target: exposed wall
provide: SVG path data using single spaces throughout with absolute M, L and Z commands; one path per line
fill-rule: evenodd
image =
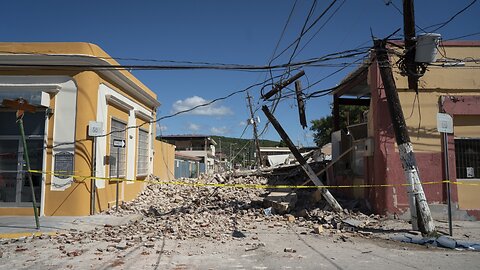
M 154 140 L 154 157 L 153 174 L 161 180 L 171 180 L 175 179 L 174 173 L 175 151 L 175 146 L 158 140 Z

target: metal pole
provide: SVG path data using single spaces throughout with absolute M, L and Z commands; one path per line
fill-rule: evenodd
M 443 132 L 444 150 L 444 162 L 445 176 L 445 180 L 447 180 L 447 190 L 448 210 L 449 230 L 449 235 L 453 237 L 452 220 L 451 197 L 451 190 L 449 174 L 449 168 L 448 147 L 448 137 L 446 132 Z
M 263 167 L 261 154 L 260 150 L 260 146 L 258 138 L 257 125 L 253 111 L 251 101 L 251 97 L 247 91 L 247 97 L 250 114 L 253 124 L 254 140 L 254 146 L 256 150 L 257 156 L 256 156 L 258 168 Z
M 36 199 L 33 184 L 32 178 L 30 170 L 31 170 L 30 165 L 29 157 L 28 153 L 28 149 L 25 137 L 23 122 L 23 113 L 21 116 L 17 118 L 17 120 L 19 127 L 22 139 L 23 148 L 24 156 L 26 162 L 27 170 L 27 175 L 32 195 L 32 202 L 35 219 L 36 225 L 36 229 L 40 229 L 40 225 L 38 215 L 38 210 L 36 204 Z
M 116 188 L 116 212 L 118 212 L 119 196 L 119 164 L 120 154 L 120 149 L 118 146 L 117 151 L 117 159 L 116 163 L 117 167 L 117 171 Z
M 91 203 L 90 214 L 93 215 L 95 214 L 95 206 L 96 186 L 96 182 L 95 178 L 92 178 L 91 181 Z M 97 138 L 95 136 L 93 139 L 93 144 L 92 163 L 92 174 L 91 172 L 92 177 L 95 177 L 96 175 L 96 142 Z

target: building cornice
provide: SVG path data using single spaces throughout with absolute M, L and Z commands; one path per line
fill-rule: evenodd
M 149 107 L 153 109 L 161 105 L 156 98 L 145 91 L 144 89 L 125 74 L 125 70 L 118 68 L 107 68 L 112 65 L 107 60 L 88 55 L 72 54 L 0 54 L 0 67 L 18 70 L 50 70 L 55 69 L 84 71 L 88 70 L 93 71 L 104 77 L 109 81 L 119 86 L 135 98 L 142 102 Z

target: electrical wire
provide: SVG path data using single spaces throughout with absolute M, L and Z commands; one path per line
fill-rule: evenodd
M 295 1 L 292 7 L 285 24 L 283 28 L 280 36 L 278 40 L 274 50 L 270 58 L 268 65 L 271 66 L 272 62 L 273 62 L 274 58 L 282 39 L 283 39 L 285 33 L 292 16 L 296 6 L 298 0 L 295 0 Z M 272 71 L 270 68 L 269 73 L 272 85 L 274 84 Z M 260 94 L 263 95 L 263 91 L 262 93 L 263 87 Z
M 312 58 L 303 61 L 292 63 L 287 63 L 270 66 L 271 65 L 204 65 L 200 66 L 194 65 L 120 65 L 86 65 L 52 64 L 29 64 L 7 63 L 0 63 L 0 67 L 7 68 L 35 68 L 51 70 L 51 69 L 62 70 L 77 70 L 81 71 L 90 70 L 94 71 L 101 70 L 200 70 L 222 70 L 245 71 L 262 71 L 274 69 L 294 68 L 298 68 L 322 62 L 351 57 L 363 53 L 357 50 L 349 50 L 338 52 L 328 54 L 320 57 Z
M 262 85 L 264 82 L 257 83 L 249 86 L 243 89 L 232 92 L 225 96 L 217 98 L 205 103 L 197 105 L 191 108 L 185 110 L 179 111 L 175 113 L 161 117 L 155 120 L 147 122 L 134 126 L 130 126 L 120 130 L 113 130 L 107 133 L 95 136 L 91 136 L 97 138 L 101 137 L 105 137 L 110 135 L 114 133 L 123 132 L 130 129 L 137 129 L 147 124 L 151 124 L 159 122 L 159 121 L 174 117 L 183 114 L 190 112 L 198 108 L 208 106 L 216 102 L 227 99 L 233 96 L 238 94 L 243 93 L 257 86 Z M 85 141 L 89 141 L 91 139 L 79 139 L 81 140 L 76 140 L 72 142 L 68 142 L 60 143 L 49 147 L 54 148 L 65 145 L 69 145 L 74 144 Z
M 299 37 L 297 38 L 295 46 L 291 55 L 289 59 L 288 63 L 291 63 L 295 55 L 300 43 L 303 36 L 304 36 L 305 32 L 304 32 L 308 22 L 312 15 L 314 10 L 317 3 L 317 0 L 314 0 L 307 16 L 301 30 Z
M 446 39 L 442 39 L 443 41 L 447 41 L 460 39 L 473 36 L 478 35 L 480 35 L 480 32 L 476 32 L 474 33 L 468 34 L 452 38 Z
M 462 9 L 449 18 L 447 21 L 440 23 L 435 24 L 424 28 L 427 29 L 435 27 L 437 27 L 430 32 L 435 32 L 449 24 L 452 21 L 459 15 L 466 11 L 467 10 L 474 4 L 478 1 L 476 0 L 474 0 Z
M 396 4 L 392 1 L 388 1 L 388 2 L 384 4 L 388 6 L 391 4 L 402 16 L 404 15 L 402 10 L 396 6 Z M 423 28 L 419 26 L 416 23 L 415 26 L 416 27 L 422 31 L 426 33 L 427 31 Z
M 343 0 L 342 2 L 333 12 L 321 26 L 317 30 L 303 46 L 299 51 L 298 51 L 296 56 L 302 52 L 305 48 L 315 37 L 326 25 L 333 17 L 339 10 L 344 4 L 346 1 L 347 0 Z
M 322 14 L 318 17 L 317 18 L 304 32 L 304 35 L 312 29 L 321 18 L 322 16 L 323 18 L 324 13 L 329 10 L 337 1 L 338 0 L 333 0 L 329 5 L 326 10 L 326 11 L 322 12 Z M 282 55 L 294 45 L 295 45 L 298 39 L 302 37 L 299 37 L 296 39 L 273 59 L 275 60 Z

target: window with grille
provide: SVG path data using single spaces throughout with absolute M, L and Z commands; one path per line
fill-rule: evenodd
M 480 178 L 480 139 L 455 139 L 455 150 L 456 166 L 456 170 L 457 178 L 462 179 L 476 178 L 476 179 Z
M 137 175 L 146 175 L 148 172 L 148 132 L 140 129 L 139 132 L 138 136 L 137 153 L 138 153 L 137 158 Z
M 118 165 L 118 175 L 123 178 L 126 174 L 126 148 L 118 148 L 113 146 L 113 142 L 115 139 L 122 140 L 126 140 L 126 124 L 115 119 L 111 119 L 111 129 L 112 133 L 110 136 L 110 177 L 117 177 L 117 163 Z M 112 131 L 118 131 L 117 133 Z

